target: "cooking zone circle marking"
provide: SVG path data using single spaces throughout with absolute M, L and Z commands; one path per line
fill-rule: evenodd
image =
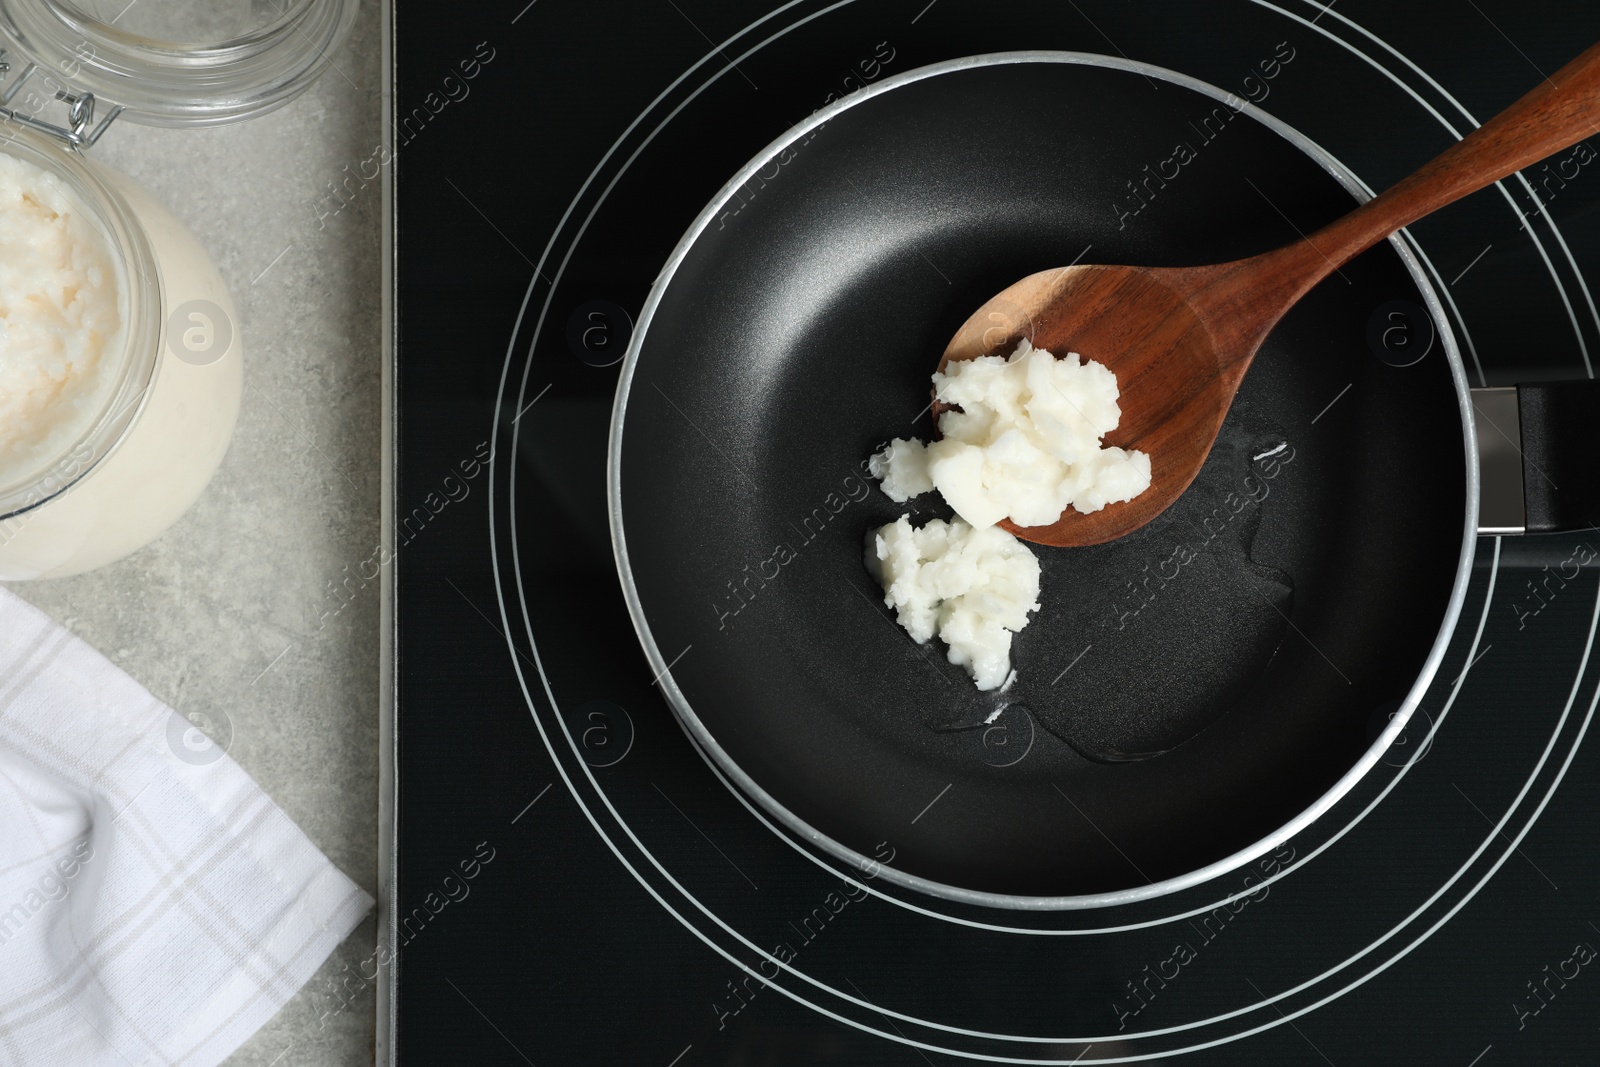
M 749 968 L 730 953 L 724 950 L 700 931 L 661 896 L 649 882 L 644 879 L 639 871 L 624 857 L 614 841 L 610 837 L 600 826 L 593 813 L 576 788 L 574 783 L 568 774 L 565 767 L 561 762 L 560 756 L 556 748 L 552 745 L 551 740 L 544 728 L 544 725 L 537 712 L 536 707 L 530 699 L 530 708 L 534 709 L 534 714 L 536 722 L 547 747 L 551 753 L 552 757 L 556 759 L 564 781 L 567 785 L 569 789 L 579 801 L 580 805 L 584 810 L 591 823 L 606 842 L 613 852 L 618 858 L 630 871 L 633 875 L 658 901 L 676 918 L 704 941 L 711 947 L 736 965 L 741 967 L 742 969 L 749 970 Z M 994 1057 L 954 1050 L 940 1049 L 936 1046 L 927 1044 L 920 1042 L 905 1039 L 892 1034 L 884 1033 L 873 1028 L 839 1016 L 825 1008 L 817 1005 L 808 1005 L 821 1012 L 848 1024 L 866 1030 L 884 1038 L 887 1040 L 898 1041 L 915 1046 L 949 1052 L 951 1054 L 974 1058 L 998 1061 L 1003 1062 L 1051 1062 L 1037 1059 L 1021 1060 L 1013 1059 L 1009 1057 Z M 726 930 L 730 933 L 734 933 L 733 931 L 714 916 L 709 913 L 700 902 L 685 892 L 682 887 L 677 885 L 676 881 L 672 878 L 648 852 L 638 840 L 634 838 L 632 832 L 627 827 L 625 822 L 611 805 L 608 797 L 600 790 L 598 782 L 590 774 L 590 784 L 600 796 L 613 817 L 617 819 L 618 822 L 633 841 L 634 845 L 640 849 L 645 855 L 650 857 L 651 861 L 663 875 L 667 877 L 669 881 L 672 881 L 675 887 L 687 897 L 703 912 L 716 921 Z M 1489 843 L 1493 838 L 1506 824 L 1509 820 L 1512 813 L 1531 788 L 1535 777 L 1537 776 L 1538 770 L 1537 768 L 1534 776 L 1530 778 L 1528 782 L 1524 787 L 1522 793 L 1519 794 L 1517 802 L 1512 805 L 1508 810 L 1506 815 L 1502 818 L 1500 823 L 1480 847 L 1473 857 L 1474 861 L 1486 849 Z M 607 154 L 605 159 L 602 160 L 600 165 L 596 169 L 595 174 L 591 175 L 590 182 L 586 182 L 583 190 L 580 191 L 579 198 L 574 200 L 573 204 L 568 209 L 567 214 L 563 216 L 563 225 L 574 209 L 588 187 L 593 178 L 604 166 L 616 149 L 634 128 L 636 128 L 639 122 L 644 117 L 643 113 L 629 128 L 624 134 Z M 510 368 L 510 361 L 514 353 L 516 333 L 519 332 L 523 316 L 526 310 L 528 299 L 530 299 L 532 294 L 532 288 L 531 284 L 528 293 L 524 299 L 522 310 L 519 313 L 517 325 L 517 330 L 514 330 L 512 340 L 512 346 L 508 351 L 506 364 L 502 374 L 501 385 L 501 390 L 503 394 L 505 381 Z M 1328 998 L 1315 1004 L 1299 1010 L 1294 1015 L 1279 1019 L 1269 1020 L 1266 1026 L 1260 1027 L 1255 1030 L 1249 1031 L 1246 1033 L 1253 1033 L 1271 1026 L 1283 1021 L 1287 1021 L 1287 1018 L 1292 1018 L 1311 1010 L 1335 996 L 1341 995 L 1342 993 L 1350 988 L 1354 988 L 1354 984 L 1360 984 L 1357 982 L 1338 991 Z M 660 101 L 678 85 L 690 74 L 701 66 L 712 59 L 718 53 L 715 51 L 709 54 L 703 59 L 692 67 L 686 73 L 670 86 L 667 91 L 663 93 L 661 97 L 658 97 L 656 102 L 652 104 L 651 109 L 647 109 L 644 114 L 648 114 Z M 956 1028 L 942 1026 L 938 1024 L 925 1024 L 924 1025 L 928 1025 L 938 1029 L 945 1030 L 954 1033 L 964 1033 L 973 1036 L 996 1038 L 1004 1040 L 1006 1039 L 1019 1040 L 1038 1040 L 1040 1039 L 1018 1038 L 1008 1038 L 1007 1035 L 987 1035 L 971 1031 L 963 1031 Z M 1415 947 L 1419 943 L 1435 930 L 1457 910 L 1465 903 L 1467 899 L 1472 899 L 1470 894 L 1459 903 L 1442 919 L 1407 947 L 1405 951 L 1409 951 L 1411 947 Z M 853 1002 L 859 1006 L 870 1008 L 876 1012 L 893 1015 L 893 1016 L 906 1019 L 906 1021 L 915 1023 L 919 1021 L 909 1017 L 897 1015 L 899 1013 L 884 1013 L 883 1009 L 870 1006 L 861 1001 L 847 995 L 837 993 L 837 991 L 831 990 L 829 992 L 835 992 L 835 994 L 841 996 L 842 999 Z M 795 4 L 790 4 L 775 11 L 756 23 L 752 23 L 751 27 L 747 27 L 745 31 L 741 31 L 741 33 L 736 35 L 726 43 L 731 43 L 741 37 L 751 29 L 770 19 L 774 16 L 795 6 Z M 1315 26 L 1296 16 L 1284 12 L 1270 4 L 1264 4 L 1257 0 L 1251 0 L 1255 3 L 1287 15 L 1287 16 L 1307 25 L 1310 25 L 1320 33 L 1326 36 L 1332 36 L 1327 31 Z M 801 20 L 782 32 L 786 33 L 790 30 L 811 20 L 812 19 L 844 5 L 842 3 L 833 5 L 828 8 L 818 12 Z M 1472 891 L 1474 894 L 1477 888 L 1481 887 L 1500 865 L 1509 856 L 1511 849 L 1508 849 L 1494 865 L 1491 869 Z M 1491 571 L 1491 576 L 1490 580 L 1491 584 L 1489 594 L 1486 596 L 1485 611 L 1486 614 L 1489 604 L 1489 600 L 1492 600 L 1493 584 L 1493 578 L 1498 568 L 1499 543 L 1497 539 L 1496 544 L 1496 557 L 1494 567 Z M 1565 724 L 1567 712 L 1564 712 L 1560 723 L 1558 723 L 1556 734 L 1552 736 L 1551 742 L 1546 749 L 1546 756 L 1541 758 L 1540 765 L 1542 768 L 1544 759 L 1548 757 L 1549 752 L 1560 732 L 1562 725 Z M 549 254 L 559 236 L 562 227 L 558 226 L 556 233 L 552 237 L 550 242 L 545 251 L 545 256 L 541 258 L 541 266 L 548 260 Z M 497 598 L 499 599 L 503 620 L 509 621 L 506 617 L 506 608 L 504 600 L 504 590 L 497 584 Z M 1520 843 L 1521 837 L 1525 835 L 1527 831 L 1531 826 L 1533 821 L 1538 815 L 1537 809 L 1518 835 L 1516 840 Z M 1240 1034 L 1210 1042 L 1205 1045 L 1191 1046 L 1195 1048 L 1209 1047 L 1212 1045 L 1222 1043 L 1223 1041 L 1234 1040 L 1239 1036 L 1245 1036 L 1244 1034 Z M 1402 956 L 1404 951 L 1389 960 L 1387 963 L 1372 972 L 1367 977 L 1377 973 Z M 799 977 L 815 985 L 819 983 L 803 974 L 788 967 L 784 968 L 794 973 Z M 802 1003 L 809 1003 L 802 998 L 779 986 L 781 992 Z M 549 686 L 548 679 L 544 679 L 546 694 L 550 700 L 553 708 L 555 703 L 553 693 L 551 693 Z M 1124 1062 L 1124 1060 L 1096 1059 L 1092 1060 L 1080 1058 L 1078 1062 Z M 687 104 L 690 100 L 686 100 L 670 115 L 668 115 L 661 125 L 664 126 L 666 121 L 670 121 L 673 116 Z M 1549 268 L 1553 278 L 1559 288 L 1561 284 L 1561 280 L 1547 260 L 1547 268 Z M 572 247 L 576 246 L 577 242 L 582 236 L 582 229 L 574 239 L 571 246 L 568 247 L 567 257 L 570 258 Z M 542 312 L 538 324 L 535 328 L 534 335 L 536 338 L 542 327 L 543 321 L 545 316 Z M 525 695 L 528 695 L 526 688 L 527 679 L 522 674 L 520 667 L 518 670 L 519 679 L 524 687 Z M 1582 671 L 1580 668 L 1579 676 L 1574 681 L 1574 689 L 1573 696 L 1576 697 L 1577 686 L 1581 683 Z M 1442 724 L 1444 717 L 1442 713 L 1439 720 L 1435 725 L 1433 731 L 1430 731 L 1430 737 L 1435 733 Z M 1559 784 L 1560 778 L 1559 774 L 1555 782 L 1551 785 L 1550 789 L 1545 796 L 1545 800 L 1548 800 L 1549 795 L 1554 789 L 1556 784 Z M 494 534 L 492 526 L 491 529 L 491 552 L 496 554 L 496 547 L 494 541 Z M 1583 727 L 1580 731 L 1578 740 L 1581 740 L 1583 730 L 1587 730 L 1588 718 L 1586 718 Z M 1392 936 L 1394 931 L 1391 931 L 1391 934 L 1386 936 L 1378 941 L 1373 943 L 1369 948 L 1374 947 L 1383 940 L 1387 940 L 1388 936 Z M 1454 691 L 1458 691 L 1464 682 L 1464 678 L 1458 680 Z M 561 274 L 558 270 L 556 282 L 552 284 L 552 296 L 553 294 L 554 286 L 559 283 Z M 1122 1034 L 1117 1037 L 1118 1040 L 1125 1040 L 1134 1035 Z M 766 42 L 762 42 L 762 45 L 758 45 L 757 48 L 760 48 L 783 33 L 780 33 L 771 38 Z M 720 72 L 705 83 L 707 86 L 718 77 L 720 77 L 722 72 Z M 1383 72 L 1398 83 L 1399 79 L 1385 70 Z M 739 58 L 741 59 L 746 58 L 757 49 L 752 49 Z M 1036 933 L 1058 933 L 1064 931 L 1029 931 Z M 1203 1025 L 1203 1023 L 1195 1023 L 1179 1029 L 1187 1029 L 1194 1026 Z M 1174 1051 L 1168 1051 L 1161 1053 L 1155 1053 L 1155 1055 L 1171 1055 Z M 1144 1056 L 1135 1056 L 1128 1059 L 1135 1060 L 1149 1058 Z M 519 581 L 518 586 L 518 591 L 519 597 L 524 594 Z M 750 806 L 742 796 L 739 799 L 748 809 Z M 599 204 L 597 204 L 594 210 L 589 214 L 591 219 L 597 210 L 598 211 Z M 514 474 L 515 456 L 515 451 L 513 451 L 513 458 L 511 466 Z M 946 916 L 938 916 L 942 918 L 952 919 L 952 921 L 966 921 Z M 523 386 L 525 392 L 527 368 L 525 368 Z M 1593 628 L 1591 625 L 1590 643 L 1589 647 L 1592 647 Z M 547 295 L 545 310 L 547 313 L 550 297 Z M 937 913 L 929 913 L 924 909 L 916 909 L 914 910 L 922 911 L 926 914 L 937 915 Z M 894 900 L 895 898 L 880 894 L 884 899 Z M 635 151 L 634 156 L 637 156 L 644 146 L 642 144 L 639 150 Z M 568 742 L 570 748 L 574 743 L 569 735 Z M 1165 1031 L 1150 1031 L 1149 1034 L 1154 1035 Z M 1341 41 L 1338 42 L 1346 48 L 1350 48 L 1350 46 Z M 1431 271 L 1431 263 L 1429 263 L 1430 272 L 1434 274 L 1437 280 L 1437 272 Z M 1069 1040 L 1083 1040 L 1081 1039 L 1053 1039 L 1056 1041 Z M 1570 764 L 1571 757 L 1571 753 L 1568 753 L 1567 764 Z M 1385 795 L 1390 787 L 1391 789 L 1394 782 L 1391 782 L 1388 788 L 1384 790 Z M 1363 818 L 1367 811 L 1371 810 L 1372 805 L 1369 805 L 1368 809 L 1362 813 Z M 1415 98 L 1416 94 L 1407 87 L 1406 91 L 1411 93 Z M 513 543 L 513 556 L 515 559 L 515 552 L 516 548 L 515 543 Z M 1479 632 L 1481 636 L 1482 626 L 1482 622 L 1480 619 Z M 530 645 L 532 645 L 532 635 L 530 630 L 529 636 Z M 540 673 L 543 678 L 543 671 L 542 664 L 540 664 Z M 1280 998 L 1271 998 L 1274 999 L 1279 999 L 1290 994 L 1280 994 Z M 1111 930 L 1126 929 L 1126 927 L 1120 928 L 1107 928 Z M 801 853 L 810 856 L 803 849 L 799 849 Z M 1141 926 L 1152 925 L 1150 922 L 1143 924 L 1137 924 Z M 1590 712 L 1591 717 L 1593 710 L 1593 704 L 1591 703 Z M 1569 698 L 1568 707 L 1568 711 L 1570 711 L 1571 701 Z M 491 485 L 491 501 L 493 498 L 493 488 Z M 1585 655 L 1585 662 L 1585 667 L 1587 663 L 1587 649 Z M 910 906 L 896 900 L 895 903 L 900 903 L 904 906 Z M 1454 698 L 1455 692 L 1453 691 L 1451 697 L 1452 703 Z M 1423 102 L 1425 107 L 1427 105 L 1418 96 L 1419 102 Z M 498 555 L 496 555 L 497 570 L 498 572 Z M 537 656 L 537 649 L 535 645 L 534 651 L 535 656 Z M 1565 764 L 1562 769 L 1561 774 L 1565 773 Z M 790 846 L 798 848 L 793 841 Z M 1539 806 L 1539 810 L 1542 810 L 1543 802 Z M 1416 70 L 1415 66 L 1407 61 L 1408 65 L 1411 65 Z M 1576 741 L 1573 747 L 1574 752 L 1576 749 Z M 1472 861 L 1470 859 L 1467 866 L 1470 866 Z M 1460 319 L 1459 312 L 1455 318 Z M 517 431 L 513 427 L 513 435 Z M 1296 868 L 1302 864 L 1298 863 L 1295 866 Z M 513 644 L 513 653 L 515 653 L 515 647 Z M 816 862 L 816 857 L 810 857 Z M 1467 867 L 1463 867 L 1462 869 L 1463 873 Z M 1270 1002 L 1263 1000 L 1262 1004 Z M 626 163 L 622 169 L 626 170 Z M 602 203 L 605 197 L 602 194 Z M 515 663 L 515 655 L 513 655 L 513 660 Z M 1554 224 L 1550 223 L 1553 230 Z M 631 163 L 632 159 L 631 157 L 628 162 Z M 584 226 L 587 227 L 587 219 Z M 562 265 L 565 266 L 565 258 Z M 1447 296 L 1447 290 L 1441 290 L 1445 292 Z M 1597 604 L 1597 608 L 1600 608 L 1600 604 Z M 1597 697 L 1600 697 L 1600 693 L 1597 693 Z M 1157 920 L 1154 922 L 1159 922 L 1164 920 Z M 647 138 L 645 144 L 649 143 Z M 1513 842 L 1513 847 L 1515 846 L 1516 842 Z M 1381 71 L 1384 68 L 1378 67 Z M 1178 1051 L 1188 1051 L 1186 1050 L 1175 1050 Z M 695 95 L 699 95 L 697 90 Z M 1432 108 L 1428 108 L 1431 113 Z M 1399 776 L 1395 776 L 1397 781 Z M 750 945 L 747 941 L 745 945 Z M 1360 981 L 1365 981 L 1364 977 Z M 1060 1062 L 1069 1062 L 1067 1061 L 1057 1061 Z M 1369 63 L 1373 61 L 1368 59 Z M 1434 113 L 1437 119 L 1437 113 Z M 615 179 L 613 179 L 613 184 L 615 183 Z M 513 529 L 514 527 L 514 518 L 513 520 Z M 1476 646 L 1476 642 L 1474 642 L 1474 647 Z M 1246 1011 L 1251 1009 L 1242 1009 Z M 1354 822 L 1349 825 L 1353 826 Z M 1456 876 L 1459 877 L 1461 872 Z M 1399 926 L 1394 929 L 1398 930 Z M 1079 931 L 1070 931 L 1073 932 L 1081 932 Z M 1338 40 L 1336 37 L 1332 39 Z M 658 130 L 662 127 L 658 126 Z M 734 792 L 737 796 L 737 791 Z M 1366 34 L 1370 37 L 1372 35 Z M 692 100 L 693 96 L 689 98 Z M 759 818 L 759 813 L 755 813 L 757 814 Z M 1341 837 L 1343 832 L 1341 830 Z M 1364 33 L 1367 31 L 1361 31 Z M 1275 877 L 1273 880 L 1277 880 Z M 1405 925 L 1403 922 L 1401 925 Z

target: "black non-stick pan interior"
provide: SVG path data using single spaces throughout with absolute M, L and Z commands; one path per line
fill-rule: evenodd
M 1093 549 L 1040 549 L 1043 608 L 1013 645 L 1017 681 L 1003 694 L 980 694 L 938 643 L 917 647 L 897 625 L 862 562 L 866 532 L 905 513 L 862 475 L 862 461 L 890 436 L 929 435 L 929 374 L 954 329 L 988 296 L 1028 273 L 1074 261 L 1170 265 L 1224 261 L 1284 244 L 1349 210 L 1357 200 L 1301 145 L 1199 90 L 1116 65 L 1038 59 L 977 64 L 899 83 L 860 100 L 787 146 L 722 202 L 670 272 L 641 334 L 619 413 L 615 507 L 641 626 L 681 698 L 680 712 L 778 807 L 843 847 L 869 856 L 893 848 L 895 870 L 961 889 L 1026 896 L 1095 895 L 1154 883 L 1218 862 L 1294 819 L 1355 765 L 1370 743 L 1369 722 L 1412 690 L 1440 635 L 1460 565 L 1467 498 L 1461 403 L 1443 342 L 1410 367 L 1381 360 L 1367 339 L 1375 314 L 1427 303 L 1398 252 L 1387 243 L 1356 259 L 1311 293 L 1272 334 L 1247 377 L 1204 472 L 1175 508 L 1136 535 Z M 950 514 L 933 496 L 915 500 L 914 523 Z

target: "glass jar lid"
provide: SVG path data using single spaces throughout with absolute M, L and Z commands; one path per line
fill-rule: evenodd
M 10 51 L 13 67 L 17 58 L 36 67 L 44 88 L 77 95 L 92 94 L 103 102 L 122 106 L 125 118 L 153 126 L 208 126 L 234 122 L 271 111 L 300 93 L 331 64 L 330 55 L 350 32 L 359 0 L 0 0 L 0 46 Z

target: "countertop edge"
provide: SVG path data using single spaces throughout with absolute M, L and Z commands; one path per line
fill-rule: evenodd
M 397 412 L 395 385 L 397 350 L 395 282 L 396 231 L 394 213 L 394 166 L 385 166 L 381 188 L 382 246 L 382 351 L 380 433 L 381 438 L 380 541 L 384 557 L 391 562 L 380 585 L 379 626 L 379 697 L 378 898 L 377 951 L 390 965 L 378 968 L 374 1057 L 379 1066 L 394 1064 L 397 1015 L 396 948 L 398 765 L 395 592 L 398 563 L 393 546 Z M 385 157 L 393 161 L 390 132 L 393 128 L 394 88 L 394 6 L 391 0 L 380 0 L 381 122 Z

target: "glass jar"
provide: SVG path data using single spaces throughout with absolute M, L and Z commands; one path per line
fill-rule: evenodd
M 119 114 L 141 123 L 166 126 L 213 125 L 249 118 L 286 103 L 319 75 L 353 23 L 357 0 L 175 0 L 142 6 L 122 0 L 0 0 L 0 76 L 20 57 L 26 64 L 0 92 L 0 152 L 46 172 L 115 255 L 116 295 L 123 331 L 101 356 L 111 380 L 90 419 L 74 416 L 83 431 L 64 438 L 24 467 L 0 471 L 0 580 L 61 577 L 115 561 L 159 536 L 193 504 L 226 453 L 239 409 L 242 386 L 242 345 L 232 300 L 209 255 L 157 198 L 124 176 L 87 158 L 85 152 Z M 97 99 L 117 105 L 98 126 L 92 125 Z M 49 116 L 52 107 L 64 111 L 67 121 L 58 125 Z

